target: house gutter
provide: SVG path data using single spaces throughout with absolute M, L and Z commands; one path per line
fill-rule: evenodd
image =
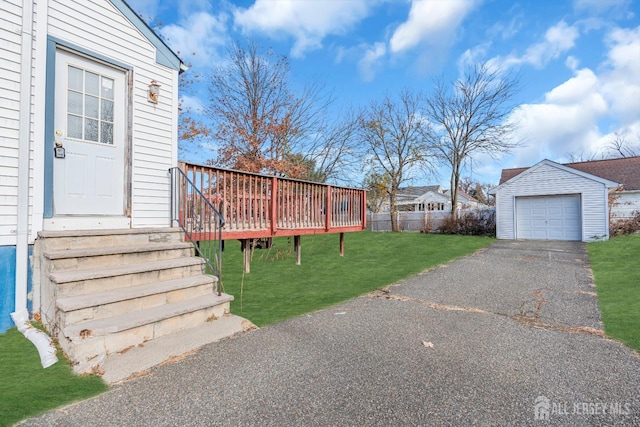
M 56 350 L 50 337 L 45 333 L 33 327 L 29 321 L 29 313 L 27 309 L 27 292 L 29 249 L 29 198 L 30 138 L 30 129 L 32 108 L 31 103 L 32 87 L 31 83 L 33 46 L 33 25 L 34 19 L 33 0 L 22 0 L 21 54 L 20 101 L 18 167 L 16 250 L 15 286 L 15 312 L 11 313 L 11 317 L 20 332 L 35 345 L 40 356 L 43 369 L 57 363 Z

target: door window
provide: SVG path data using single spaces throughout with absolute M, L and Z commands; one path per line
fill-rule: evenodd
M 113 145 L 114 141 L 114 80 L 90 71 L 69 65 L 68 70 L 67 111 L 67 137 L 87 141 Z

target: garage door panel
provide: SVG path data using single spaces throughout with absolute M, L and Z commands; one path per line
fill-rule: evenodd
M 539 229 L 540 228 L 544 228 L 546 225 L 546 223 L 544 219 L 532 219 L 530 223 L 530 226 L 533 228 Z
M 546 232 L 538 229 L 535 229 L 531 231 L 529 239 L 540 240 L 548 240 L 548 237 Z
M 550 229 L 555 229 L 565 227 L 565 221 L 562 219 L 549 219 L 548 221 L 548 225 Z M 570 226 L 570 223 L 569 225 L 566 226 Z
M 557 217 L 563 216 L 564 210 L 562 207 L 558 207 L 550 206 L 548 210 L 548 213 L 549 217 L 559 216 Z
M 567 240 L 564 233 L 560 231 L 556 230 L 549 230 L 548 234 L 547 235 L 547 240 Z
M 580 195 L 564 195 L 560 196 L 516 197 L 516 237 L 523 239 L 548 240 L 582 240 L 581 234 Z

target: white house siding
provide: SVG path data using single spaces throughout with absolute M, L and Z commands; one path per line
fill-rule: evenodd
M 497 191 L 496 200 L 497 210 L 496 214 L 497 234 L 498 239 L 516 239 L 515 220 L 515 196 L 535 196 L 580 194 L 582 202 L 582 241 L 589 241 L 606 236 L 608 228 L 607 203 L 607 189 L 604 184 L 570 172 L 545 164 L 530 173 L 517 177 L 511 182 L 507 182 Z
M 167 170 L 177 163 L 175 148 L 177 138 L 176 119 L 172 113 L 177 110 L 177 71 L 156 63 L 155 48 L 108 0 L 93 0 L 87 1 L 54 0 L 49 2 L 50 10 L 48 24 L 49 35 L 92 52 L 133 67 L 134 87 L 133 91 L 132 132 L 132 223 L 134 227 L 169 226 L 170 187 Z M 161 86 L 160 103 L 156 105 L 147 101 L 148 84 L 155 79 Z
M 2 154 L 0 158 L 0 245 L 16 245 L 18 166 L 20 95 L 21 39 L 22 15 L 21 1 L 8 0 L 2 6 L 3 12 L 0 16 L 0 77 L 0 97 L 2 101 L 0 105 L 0 150 Z
M 616 198 L 610 209 L 611 211 L 611 220 L 624 219 L 628 219 L 633 217 L 634 212 L 639 211 L 640 213 L 640 190 L 635 190 L 633 191 L 627 191 L 618 193 Z

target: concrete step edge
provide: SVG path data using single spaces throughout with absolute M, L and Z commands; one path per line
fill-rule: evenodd
M 164 228 L 138 228 L 116 229 L 103 229 L 81 230 L 68 230 L 60 231 L 44 230 L 38 232 L 38 237 L 44 238 L 73 237 L 81 237 L 102 236 L 115 235 L 138 234 L 148 234 L 171 233 L 181 233 L 182 231 L 178 228 L 173 228 L 168 227 Z
M 150 243 L 141 245 L 118 246 L 75 249 L 66 249 L 48 251 L 44 252 L 44 257 L 51 260 L 100 256 L 149 252 L 189 248 L 194 246 L 190 243 L 186 242 L 177 242 L 173 243 Z
M 227 314 L 217 320 L 162 336 L 135 347 L 125 352 L 107 355 L 101 367 L 103 380 L 110 384 L 121 382 L 129 379 L 133 379 L 145 374 L 152 368 L 161 364 L 180 360 L 188 354 L 206 345 L 214 343 L 241 333 L 257 329 L 251 322 L 233 314 Z
M 77 340 L 81 337 L 81 333 L 89 338 L 94 337 L 103 336 L 124 331 L 145 325 L 152 324 L 157 322 L 218 305 L 230 302 L 234 299 L 231 295 L 223 294 L 220 296 L 213 294 L 203 297 L 199 297 L 137 311 L 109 318 L 99 319 L 83 322 L 68 326 L 63 330 L 64 335 L 73 340 Z
M 126 288 L 120 288 L 103 292 L 59 298 L 56 302 L 57 307 L 64 312 L 68 312 L 132 299 L 184 289 L 217 282 L 218 278 L 214 276 L 201 274 L 200 275 L 177 279 L 134 286 Z
M 110 267 L 103 267 L 92 269 L 59 272 L 49 273 L 48 278 L 53 282 L 59 284 L 120 276 L 175 268 L 192 266 L 205 263 L 203 258 L 195 257 L 186 257 L 127 265 L 122 265 Z

